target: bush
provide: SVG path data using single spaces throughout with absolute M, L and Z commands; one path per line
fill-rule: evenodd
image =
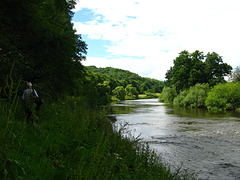
M 174 100 L 174 105 L 176 105 L 186 107 L 196 108 L 200 107 L 204 107 L 205 106 L 205 102 L 207 95 L 207 94 L 209 90 L 209 85 L 207 84 L 197 84 L 194 86 L 190 87 L 190 88 L 188 91 L 186 90 L 180 93 Z
M 183 101 L 186 96 L 187 96 L 188 92 L 188 90 L 183 90 L 185 91 L 181 91 L 178 96 L 174 98 L 173 103 L 174 106 L 184 107 L 186 105 L 182 103 L 184 102 Z
M 239 92 L 240 87 L 240 83 L 238 82 L 234 83 L 230 82 L 229 83 L 221 84 L 219 84 L 213 87 L 208 94 L 207 98 L 206 99 L 206 106 L 210 109 L 220 109 L 224 110 L 229 109 L 235 109 L 240 107 L 240 90 Z
M 165 86 L 163 89 L 163 90 L 159 97 L 160 101 L 168 103 L 172 103 L 174 99 L 177 95 L 176 89 L 174 88 Z
M 134 88 L 132 84 L 128 84 L 130 85 L 127 85 L 125 89 L 126 93 L 127 96 L 131 99 L 138 99 L 138 92 L 135 86 Z
M 118 86 L 112 91 L 114 95 L 116 95 L 117 98 L 121 100 L 124 100 L 125 98 L 126 92 L 123 86 Z

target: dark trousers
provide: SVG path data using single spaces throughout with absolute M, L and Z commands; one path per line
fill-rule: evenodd
M 32 112 L 33 111 L 28 110 L 24 111 L 26 112 L 26 119 L 27 123 L 33 123 Z

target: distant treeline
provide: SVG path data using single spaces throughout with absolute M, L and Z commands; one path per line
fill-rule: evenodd
M 119 99 L 124 99 L 118 94 L 122 92 L 120 91 L 127 93 L 124 95 L 132 96 L 132 98 L 137 98 L 138 93 L 139 94 L 150 93 L 160 93 L 164 87 L 164 83 L 165 82 L 154 79 L 139 76 L 138 74 L 125 70 L 110 67 L 102 68 L 98 68 L 94 66 L 88 66 L 84 68 L 86 68 L 87 76 L 91 78 L 91 82 L 95 81 L 95 84 L 97 84 L 97 91 L 103 90 L 110 95 L 117 95 Z M 99 93 L 102 95 L 104 94 Z
M 130 84 L 132 84 L 133 87 L 136 87 L 137 91 L 140 93 L 150 92 L 155 93 L 160 93 L 162 90 L 164 86 L 164 83 L 165 82 L 154 79 L 143 77 L 142 77 L 135 73 L 129 71 L 116 68 L 109 67 L 103 68 L 98 68 L 94 66 L 87 66 L 86 68 L 97 74 L 97 75 L 110 82 L 111 91 L 112 90 L 114 90 L 117 86 L 121 86 L 125 87 Z

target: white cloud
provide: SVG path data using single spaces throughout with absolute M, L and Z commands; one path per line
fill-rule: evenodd
M 83 34 L 87 34 L 89 38 L 94 39 L 110 40 L 113 45 L 108 47 L 107 51 L 117 57 L 125 56 L 144 57 L 139 59 L 133 58 L 123 59 L 103 59 L 97 60 L 88 56 L 89 61 L 104 65 L 127 69 L 134 72 L 145 74 L 149 72 L 148 76 L 160 79 L 164 79 L 165 74 L 172 64 L 173 59 L 178 56 L 178 53 L 185 49 L 191 52 L 198 50 L 202 51 L 206 53 L 214 51 L 223 57 L 223 61 L 235 67 L 240 64 L 240 32 L 240 27 L 238 23 L 240 15 L 240 0 L 200 0 L 180 0 L 148 0 L 123 0 L 119 1 L 115 0 L 81 0 L 76 7 L 76 11 L 85 8 L 90 9 L 100 17 L 92 21 L 86 23 L 76 22 L 74 23 L 78 33 Z

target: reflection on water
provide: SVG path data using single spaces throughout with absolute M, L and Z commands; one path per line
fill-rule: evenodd
M 111 114 L 116 115 L 117 119 L 115 125 L 118 127 L 128 122 L 127 130 L 131 131 L 131 133 L 134 137 L 141 135 L 142 141 L 149 143 L 150 147 L 159 153 L 162 157 L 162 159 L 170 165 L 177 168 L 182 165 L 182 169 L 187 169 L 197 175 L 199 179 L 240 179 L 240 118 L 239 113 L 229 112 L 214 113 L 201 109 L 194 109 L 174 108 L 158 101 L 157 99 L 150 99 L 146 100 L 131 100 L 118 103 L 111 106 Z
M 215 119 L 222 118 L 229 118 L 237 117 L 235 118 L 239 120 L 240 114 L 239 112 L 231 111 L 225 111 L 219 112 L 209 111 L 205 109 L 199 108 L 201 109 L 193 109 L 183 108 L 179 107 L 179 108 L 176 107 L 174 108 L 169 105 L 167 107 L 166 113 L 168 114 L 172 114 L 185 117 L 202 118 L 217 118 Z
M 113 105 L 115 104 L 111 105 L 110 112 L 112 114 L 128 114 L 132 112 L 132 107 L 124 105 L 119 104 L 117 105 Z

